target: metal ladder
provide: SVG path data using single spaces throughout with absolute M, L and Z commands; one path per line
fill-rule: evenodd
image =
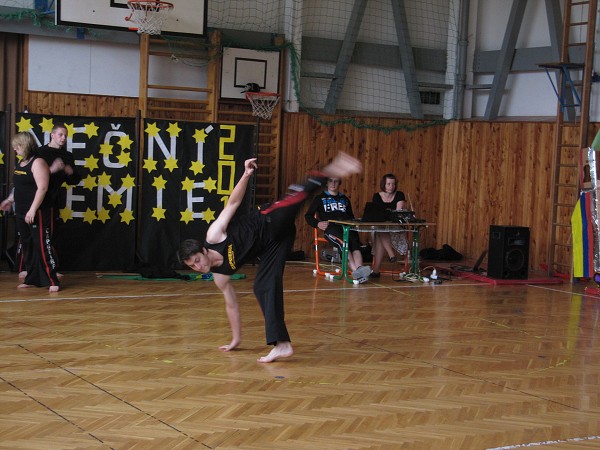
M 560 44 L 560 62 L 547 64 L 546 70 L 551 69 L 557 70 L 557 83 L 555 90 L 558 97 L 551 192 L 551 218 L 549 224 L 548 275 L 562 274 L 572 276 L 573 256 L 572 251 L 571 216 L 580 194 L 580 166 L 581 150 L 589 146 L 589 118 L 591 83 L 597 8 L 597 0 L 580 1 L 565 0 L 562 40 Z M 579 77 L 571 77 L 571 70 L 579 73 Z

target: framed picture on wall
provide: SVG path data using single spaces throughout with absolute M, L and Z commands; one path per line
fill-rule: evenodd
M 248 49 L 229 47 L 223 48 L 220 94 L 221 98 L 228 99 L 244 99 L 245 95 L 242 91 L 247 83 L 256 83 L 259 87 L 261 92 L 268 92 L 279 93 L 280 51 L 263 51 Z

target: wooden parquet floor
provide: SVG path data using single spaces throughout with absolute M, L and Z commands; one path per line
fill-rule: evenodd
M 465 449 L 516 448 L 571 449 L 600 448 L 600 298 L 582 295 L 583 284 L 495 286 L 457 278 L 437 286 L 394 281 L 389 275 L 360 286 L 313 277 L 310 264 L 289 263 L 286 273 L 286 315 L 296 354 L 291 358 L 270 364 L 257 363 L 256 358 L 266 353 L 262 315 L 252 293 L 253 266 L 241 270 L 249 278 L 235 281 L 241 305 L 244 337 L 240 350 L 223 354 L 217 347 L 228 342 L 229 332 L 222 298 L 211 281 L 155 281 L 100 278 L 89 272 L 66 273 L 63 290 L 53 295 L 42 289 L 16 290 L 16 273 L 0 273 L 0 449 Z

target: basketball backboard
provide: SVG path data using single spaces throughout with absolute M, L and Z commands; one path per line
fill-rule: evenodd
M 225 47 L 223 49 L 221 79 L 221 98 L 242 99 L 246 97 L 242 90 L 247 83 L 257 83 L 261 92 L 266 92 L 279 93 L 279 75 L 280 55 L 280 51 L 263 51 L 241 48 Z
M 60 25 L 96 28 L 103 28 L 129 30 L 133 25 L 125 19 L 130 13 L 126 0 L 56 0 L 56 23 Z M 207 0 L 168 0 L 174 7 L 162 29 L 162 33 L 195 36 L 204 36 L 206 32 L 207 8 Z

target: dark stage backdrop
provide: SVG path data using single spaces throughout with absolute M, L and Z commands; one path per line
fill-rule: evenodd
M 16 114 L 17 131 L 31 132 L 36 138 L 39 145 L 48 144 L 53 124 L 63 122 L 69 131 L 67 150 L 72 153 L 82 180 L 77 186 L 65 186 L 66 194 L 56 224 L 54 241 L 61 270 L 97 270 L 120 269 L 134 263 L 136 230 L 136 184 L 138 162 L 135 132 L 135 118 L 103 118 L 48 116 L 32 114 Z
M 236 182 L 244 172 L 244 161 L 252 156 L 254 126 L 201 123 L 188 123 L 147 119 L 144 123 L 144 154 L 142 164 L 142 198 L 141 205 L 142 215 L 139 253 L 142 261 L 153 266 L 177 268 L 176 252 L 181 240 L 188 238 L 203 239 L 207 229 L 223 209 Z M 247 213 L 251 192 L 247 192 L 245 205 L 240 206 L 238 214 Z
M 82 179 L 78 186 L 66 186 L 65 206 L 60 209 L 55 236 L 55 242 L 61 270 L 128 270 L 141 264 L 164 268 L 176 268 L 176 251 L 181 240 L 190 237 L 202 239 L 208 227 L 221 211 L 237 181 L 243 172 L 244 161 L 252 155 L 254 126 L 148 120 L 143 123 L 143 157 L 139 159 L 139 144 L 136 137 L 136 121 L 131 118 L 91 118 L 18 114 L 16 118 L 17 131 L 31 132 L 41 145 L 49 143 L 52 126 L 59 121 L 65 123 L 69 132 L 67 148 L 73 155 Z M 240 208 L 239 213 L 247 213 L 250 196 L 246 195 L 246 204 Z

